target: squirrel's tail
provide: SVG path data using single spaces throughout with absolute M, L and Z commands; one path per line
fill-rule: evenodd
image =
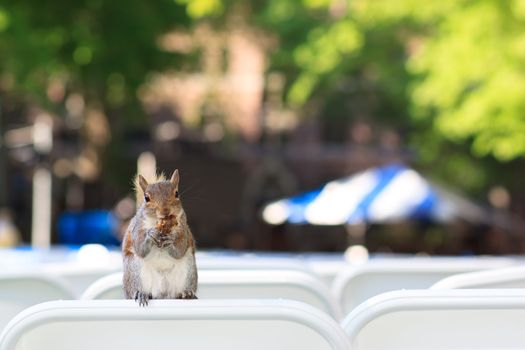
M 139 174 L 136 174 L 133 180 L 133 188 L 135 193 L 136 205 L 137 209 L 141 205 L 144 200 L 144 194 L 142 189 L 140 185 L 139 184 Z M 156 174 L 153 176 L 143 175 L 147 182 L 151 184 L 156 182 L 167 181 L 167 179 L 163 172 L 158 174 Z

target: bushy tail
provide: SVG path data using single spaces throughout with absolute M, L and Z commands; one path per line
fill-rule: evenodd
M 133 187 L 135 194 L 136 202 L 136 206 L 137 208 L 141 206 L 141 205 L 144 200 L 144 194 L 142 189 L 140 185 L 139 184 L 139 174 L 136 174 L 133 180 Z M 167 179 L 163 172 L 158 174 L 153 175 L 155 176 L 147 175 L 142 175 L 146 180 L 149 184 L 162 181 L 167 181 Z

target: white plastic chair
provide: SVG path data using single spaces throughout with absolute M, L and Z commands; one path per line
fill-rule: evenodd
M 302 258 L 308 269 L 310 271 L 319 278 L 329 287 L 331 287 L 337 275 L 343 271 L 353 269 L 353 264 L 345 260 L 342 254 L 340 255 L 332 254 L 327 257 L 323 257 L 323 255 L 319 254 L 317 255 L 311 254 L 311 256 L 306 256 Z
M 383 349 L 396 350 L 415 350 L 426 349 L 430 350 L 447 349 L 523 349 L 525 342 L 525 333 L 522 328 L 525 323 L 525 291 L 516 289 L 468 290 L 409 290 L 389 292 L 371 298 L 354 309 L 341 323 L 352 344 L 352 350 L 379 350 Z
M 196 262 L 199 270 L 238 270 L 242 269 L 255 270 L 297 270 L 305 272 L 311 272 L 306 264 L 302 260 L 290 257 L 286 258 L 275 256 L 270 256 L 267 254 L 263 256 L 256 254 L 243 254 L 230 256 L 228 255 L 225 256 L 202 252 L 197 252 L 196 257 Z
M 27 272 L 11 273 L 0 273 L 0 330 L 8 323 L 11 318 L 24 309 L 33 305 L 47 301 L 63 299 L 74 299 L 74 294 L 65 281 L 56 277 Z
M 104 253 L 104 251 L 94 255 L 93 259 L 89 259 L 89 255 L 80 250 L 80 253 L 76 253 L 68 260 L 60 261 L 60 256 L 56 257 L 53 262 L 37 263 L 30 267 L 25 267 L 25 270 L 38 271 L 47 275 L 56 276 L 65 280 L 71 287 L 78 297 L 93 283 L 99 279 L 112 273 L 122 271 L 122 258 L 119 252 L 114 251 Z M 255 254 L 244 254 L 240 256 L 223 256 L 206 253 L 198 253 L 197 264 L 199 270 L 223 270 L 238 269 L 261 270 L 279 270 L 284 269 L 302 271 L 305 273 L 311 273 L 306 265 L 299 260 L 290 258 L 271 257 L 267 256 L 262 257 Z M 99 262 L 96 257 L 101 257 Z M 79 255 L 84 258 L 79 259 Z
M 439 281 L 432 286 L 431 289 L 467 289 L 490 288 L 525 288 L 525 266 L 514 266 L 516 267 L 511 267 L 466 273 L 453 275 L 445 278 Z
M 327 313 L 337 320 L 342 319 L 342 314 L 337 304 L 332 297 L 329 290 L 321 281 L 309 274 L 300 271 L 280 270 L 200 270 L 197 295 L 200 299 L 235 299 L 244 298 L 273 299 L 280 298 L 301 301 L 311 305 Z M 83 294 L 81 299 L 124 299 L 122 288 L 122 273 L 117 273 L 105 277 L 92 284 Z
M 484 258 L 436 258 L 416 258 L 384 259 L 372 260 L 364 264 L 356 266 L 341 273 L 336 277 L 332 289 L 333 294 L 341 306 L 343 314 L 347 314 L 359 304 L 369 298 L 384 292 L 401 289 L 413 289 L 428 288 L 438 281 L 453 274 L 476 271 L 507 266 L 517 263 L 514 259 Z
M 119 267 L 111 266 L 105 267 L 85 266 L 74 264 L 66 263 L 64 264 L 55 264 L 51 266 L 45 264 L 37 267 L 37 271 L 49 276 L 54 276 L 66 281 L 69 286 L 71 287 L 78 299 L 86 288 L 99 279 L 112 273 L 123 270 Z
M 94 300 L 88 301 L 69 301 L 44 303 L 25 310 L 14 318 L 5 329 L 0 338 L 0 350 L 52 349 L 56 350 L 85 349 L 137 350 L 152 349 L 210 349 L 219 350 L 252 349 L 256 350 L 267 349 L 340 349 L 349 349 L 348 339 L 339 325 L 323 312 L 303 303 L 286 300 L 154 300 L 146 307 L 139 307 L 135 302 L 128 300 Z
M 95 244 L 83 245 L 80 249 L 69 249 L 65 247 L 54 247 L 47 249 L 30 249 L 26 250 L 12 249 L 0 249 L 0 263 L 3 272 L 8 272 L 14 274 L 36 274 L 49 276 L 64 281 L 77 297 L 91 284 L 98 279 L 113 272 L 122 271 L 122 258 L 120 250 L 109 250 L 103 246 Z

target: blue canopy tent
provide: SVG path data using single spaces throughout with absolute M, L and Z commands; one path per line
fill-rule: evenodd
M 489 216 L 483 208 L 471 202 L 464 198 L 428 181 L 414 170 L 398 164 L 393 164 L 369 169 L 347 177 L 329 182 L 320 188 L 295 196 L 270 203 L 263 208 L 262 217 L 269 224 L 281 224 L 287 222 L 294 224 L 333 225 L 357 225 L 371 223 L 388 223 L 406 220 L 430 220 L 438 222 L 448 222 L 458 218 L 473 222 L 486 222 Z

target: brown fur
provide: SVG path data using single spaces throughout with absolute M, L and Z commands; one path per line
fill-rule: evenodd
M 130 234 L 126 234 L 123 241 L 123 246 L 122 248 L 124 257 L 132 257 L 134 253 L 133 250 L 133 242 Z

